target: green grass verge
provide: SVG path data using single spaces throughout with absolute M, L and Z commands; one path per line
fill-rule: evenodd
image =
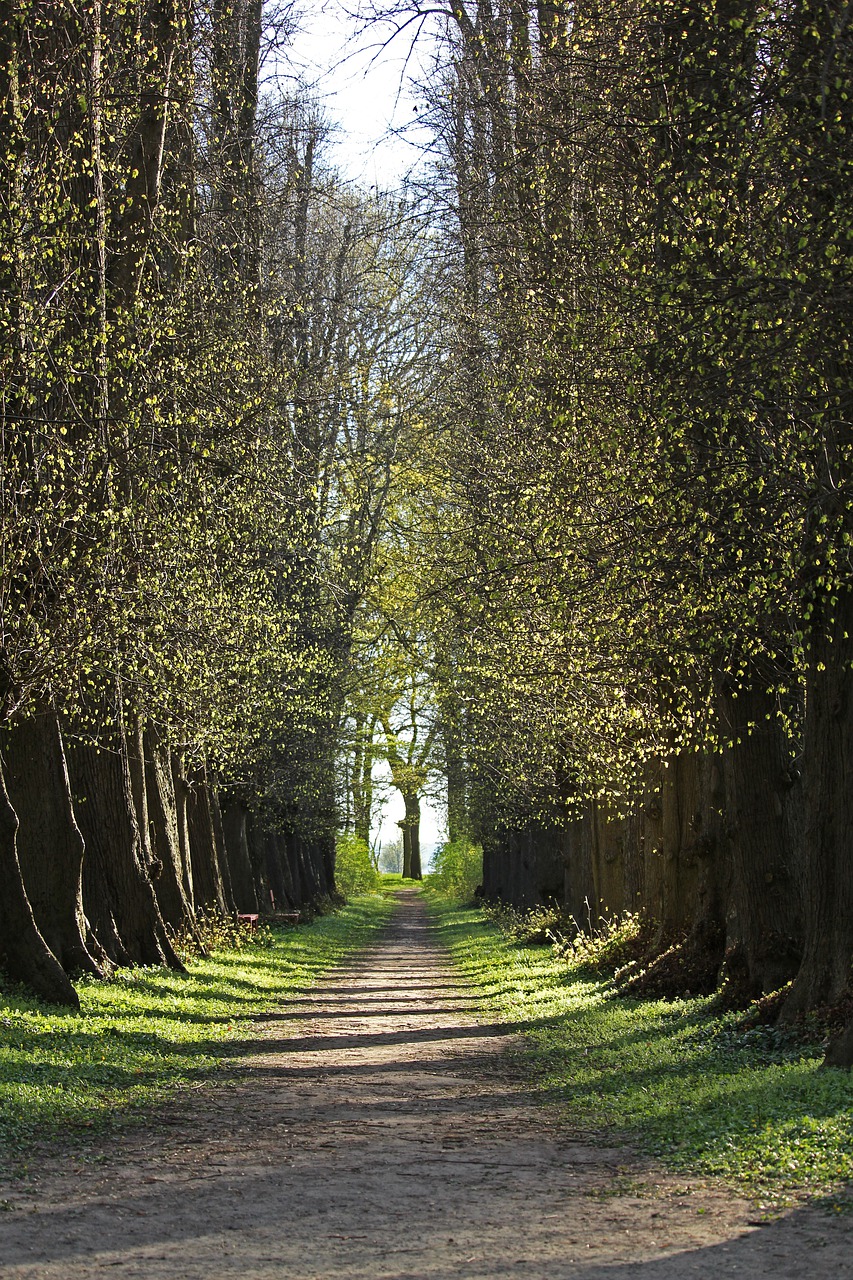
M 838 1209 L 848 1202 L 834 1193 L 853 1178 L 853 1074 L 835 1069 L 817 1070 L 823 1054 L 818 1045 L 803 1045 L 775 1028 L 738 1029 L 738 1014 L 713 1015 L 708 997 L 669 1002 L 631 1000 L 615 996 L 608 976 L 569 967 L 548 948 L 514 945 L 475 910 L 462 908 L 429 893 L 426 899 L 457 966 L 479 989 L 490 1018 L 517 1026 L 525 1037 L 522 1053 L 531 1078 L 560 1102 L 572 1124 L 621 1134 L 673 1168 L 696 1174 L 718 1175 L 778 1204 L 794 1193 L 827 1194 Z
M 264 942 L 190 961 L 186 975 L 159 968 L 120 970 L 112 981 L 82 980 L 78 985 L 82 1006 L 79 1014 L 41 1004 L 18 994 L 0 994 L 0 1164 L 21 1171 L 32 1143 L 65 1135 L 82 1140 L 87 1133 L 126 1120 L 177 1091 L 215 1076 L 246 1035 L 250 1019 L 284 1005 L 290 996 L 309 987 L 324 972 L 367 943 L 388 918 L 393 904 L 379 895 L 354 899 L 343 909 L 295 929 L 271 931 Z
M 409 878 L 404 878 L 401 874 L 389 873 L 380 873 L 380 887 L 383 891 L 387 891 L 405 887 L 416 887 L 421 886 L 423 882 Z

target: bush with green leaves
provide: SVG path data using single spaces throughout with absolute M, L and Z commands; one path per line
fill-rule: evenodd
M 435 851 L 433 863 L 433 870 L 429 878 L 430 884 L 444 894 L 465 901 L 471 900 L 478 885 L 482 883 L 483 865 L 482 847 L 467 840 L 447 841 Z
M 360 893 L 376 892 L 379 888 L 381 878 L 373 859 L 369 846 L 365 840 L 350 832 L 343 832 L 338 835 L 336 842 L 336 859 L 335 880 L 337 889 L 347 898 Z

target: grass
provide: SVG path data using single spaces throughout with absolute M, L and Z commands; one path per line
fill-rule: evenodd
M 80 1014 L 42 1004 L 17 992 L 0 994 L 0 1161 L 21 1172 L 33 1143 L 62 1137 L 82 1141 L 87 1133 L 123 1123 L 176 1092 L 212 1079 L 246 1036 L 249 1020 L 287 1003 L 288 998 L 312 985 L 322 973 L 364 945 L 389 916 L 392 904 L 378 895 L 355 899 L 341 910 L 297 929 L 271 931 L 263 940 L 236 951 L 221 951 L 191 962 L 185 975 L 161 968 L 122 970 L 109 982 L 84 979 L 79 982 Z
M 517 1026 L 524 1034 L 524 1067 L 540 1088 L 558 1100 L 572 1124 L 622 1135 L 676 1170 L 721 1176 L 762 1198 L 781 1204 L 792 1195 L 826 1195 L 839 1210 L 847 1203 L 837 1190 L 853 1179 L 853 1074 L 835 1069 L 817 1070 L 824 1053 L 818 1044 L 804 1044 L 776 1027 L 741 1028 L 737 1014 L 714 1014 L 709 996 L 671 1001 L 629 999 L 615 994 L 611 976 L 559 958 L 550 947 L 516 944 L 484 921 L 482 911 L 452 905 L 431 894 L 426 899 L 457 965 L 478 988 L 492 1018 Z

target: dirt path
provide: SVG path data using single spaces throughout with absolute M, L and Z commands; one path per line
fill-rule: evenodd
M 262 1277 L 425 1277 L 672 1280 L 683 1277 L 853 1277 L 853 1227 L 806 1208 L 766 1227 L 750 1225 L 755 1208 L 707 1184 L 687 1187 L 622 1149 L 606 1148 L 562 1132 L 553 1114 L 533 1101 L 503 1060 L 504 1029 L 477 1022 L 471 999 L 449 970 L 417 897 L 404 893 L 394 922 L 377 947 L 262 1025 L 249 1058 L 241 1059 L 230 1084 L 192 1096 L 86 1161 L 62 1158 L 33 1184 L 0 1187 L 0 1276 L 73 1280 L 94 1276 L 140 1277 L 146 1280 L 258 1280 Z

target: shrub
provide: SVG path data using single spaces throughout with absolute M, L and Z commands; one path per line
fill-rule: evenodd
M 509 940 L 520 945 L 543 945 L 563 938 L 561 931 L 575 922 L 555 903 L 539 904 L 529 908 L 522 908 L 498 901 L 488 901 L 483 906 L 485 917 L 498 927 Z
M 203 907 L 196 912 L 192 923 L 185 922 L 171 935 L 178 956 L 183 960 L 219 951 L 238 951 L 248 946 L 271 946 L 272 936 L 268 928 L 263 925 L 254 927 L 220 911 L 217 907 Z
M 436 850 L 433 860 L 433 869 L 428 880 L 432 886 L 448 896 L 465 901 L 472 900 L 475 890 L 482 880 L 482 847 L 467 840 L 461 839 L 453 842 L 447 842 Z
M 338 834 L 336 841 L 336 856 L 335 879 L 337 889 L 346 897 L 378 890 L 380 883 L 380 876 L 374 864 L 367 842 L 350 832 L 343 832 Z
M 484 904 L 484 914 L 511 941 L 520 945 L 552 945 L 555 955 L 574 969 L 587 969 L 602 973 L 619 973 L 622 968 L 629 969 L 648 948 L 653 930 L 653 924 L 641 914 L 626 913 L 611 919 L 602 919 L 595 927 L 589 922 L 583 929 L 574 916 L 556 903 L 546 903 L 523 909 L 505 903 L 492 901 Z
M 654 926 L 642 913 L 627 912 L 602 921 L 589 932 L 583 931 L 576 926 L 573 935 L 555 933 L 553 940 L 555 953 L 575 968 L 586 968 L 601 973 L 614 973 L 618 976 L 648 950 Z

